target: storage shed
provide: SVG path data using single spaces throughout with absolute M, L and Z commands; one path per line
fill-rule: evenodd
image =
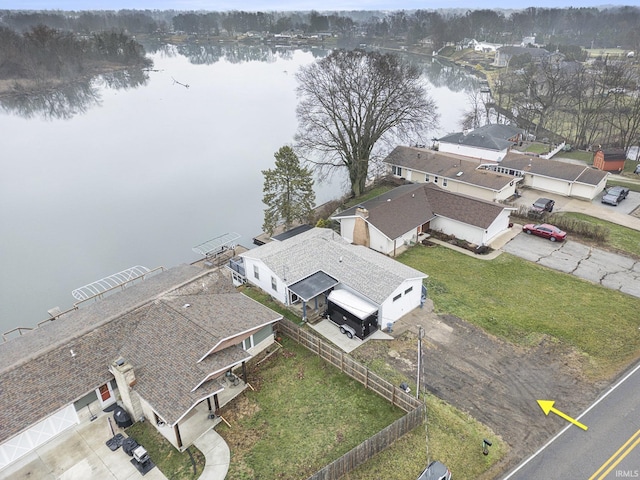
M 624 168 L 626 157 L 625 151 L 621 149 L 604 150 L 599 150 L 595 151 L 593 165 L 600 170 L 608 172 L 613 172 L 620 173 Z

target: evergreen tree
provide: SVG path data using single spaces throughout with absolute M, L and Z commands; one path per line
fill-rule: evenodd
M 267 207 L 264 214 L 263 230 L 271 235 L 278 224 L 283 223 L 286 230 L 296 223 L 305 223 L 310 219 L 315 203 L 315 194 L 313 190 L 313 183 L 312 172 L 305 167 L 301 166 L 299 159 L 291 147 L 283 146 L 274 155 L 276 161 L 275 168 L 262 171 L 264 177 L 263 202 Z

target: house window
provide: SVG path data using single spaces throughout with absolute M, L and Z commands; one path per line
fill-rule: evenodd
M 254 346 L 253 337 L 253 335 L 243 340 L 242 345 L 244 350 L 248 350 Z
M 394 302 L 401 298 L 402 294 L 397 294 L 399 295 L 396 295 L 393 299 Z
M 447 179 L 445 178 L 444 177 L 442 185 L 445 187 L 447 186 Z
M 259 274 L 259 269 L 257 265 L 254 265 L 254 278 L 258 280 L 260 279 Z
M 409 287 L 409 288 L 405 290 L 404 294 L 406 295 L 410 293 L 413 289 L 413 287 Z
M 436 183 L 437 185 L 438 181 L 438 176 L 434 176 L 434 183 Z
M 429 181 L 429 174 L 425 174 L 425 182 L 428 183 Z
M 277 279 L 273 276 L 271 276 L 271 282 L 272 290 L 277 291 Z
M 392 174 L 398 176 L 402 176 L 402 168 L 397 166 L 392 166 Z

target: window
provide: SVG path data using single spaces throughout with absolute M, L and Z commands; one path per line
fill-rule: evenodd
M 437 185 L 438 181 L 438 176 L 434 176 L 434 183 L 436 183 Z
M 447 179 L 445 178 L 444 177 L 442 185 L 445 187 L 447 186 Z
M 254 336 L 251 336 L 242 341 L 242 346 L 244 350 L 248 350 L 254 346 L 253 337 Z
M 425 182 L 428 183 L 429 181 L 429 174 L 425 174 Z
M 260 279 L 259 274 L 259 269 L 257 265 L 254 265 L 254 275 L 255 279 L 259 280 Z
M 394 302 L 401 298 L 402 294 L 397 294 L 399 295 L 396 295 L 393 299 Z
M 398 176 L 402 176 L 402 168 L 397 166 L 392 166 L 392 174 Z
M 406 289 L 404 293 L 405 295 L 409 293 L 413 290 L 413 287 L 408 287 L 410 288 Z
M 271 278 L 271 284 L 272 290 L 276 291 L 277 293 L 277 280 L 273 275 Z

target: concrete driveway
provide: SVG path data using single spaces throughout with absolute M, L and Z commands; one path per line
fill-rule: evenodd
M 640 262 L 634 259 L 569 240 L 562 242 L 552 242 L 542 238 L 520 233 L 502 247 L 504 251 L 538 264 L 576 276 L 614 290 L 618 290 L 629 295 L 640 297 Z

